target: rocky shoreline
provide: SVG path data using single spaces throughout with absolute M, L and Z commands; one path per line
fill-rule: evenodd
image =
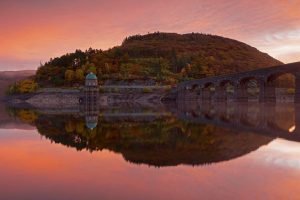
M 34 93 L 14 95 L 8 96 L 4 98 L 4 102 L 14 107 L 23 107 L 46 108 L 51 108 L 56 109 L 63 108 L 65 109 L 74 107 L 78 107 L 80 104 L 80 97 L 82 96 L 82 92 L 78 89 L 50 89 L 46 90 L 40 90 Z M 161 91 L 145 92 L 141 91 L 137 92 L 132 92 L 121 91 L 117 92 L 99 92 L 99 97 L 98 102 L 101 107 L 113 106 L 117 104 L 127 103 L 144 104 L 142 105 L 155 104 L 160 104 L 162 99 L 166 94 L 166 92 Z

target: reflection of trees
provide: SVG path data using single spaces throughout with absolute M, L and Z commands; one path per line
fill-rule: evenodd
M 135 163 L 143 163 L 158 166 L 168 166 L 182 164 L 189 164 L 193 165 L 217 162 L 234 158 L 244 155 L 271 141 L 270 137 L 247 133 L 240 133 L 211 126 L 187 123 L 177 120 L 174 116 L 157 117 L 157 119 L 152 121 L 130 121 L 126 120 L 110 121 L 105 120 L 101 115 L 99 118 L 98 125 L 95 129 L 91 130 L 85 127 L 84 118 L 71 116 L 39 115 L 34 122 L 40 134 L 54 142 L 62 144 L 66 146 L 75 148 L 78 150 L 86 149 L 90 151 L 94 151 L 106 149 L 122 154 L 127 161 Z
M 7 110 L 9 114 L 10 115 L 18 118 L 23 122 L 30 124 L 32 124 L 37 120 L 38 116 L 36 112 L 32 110 L 26 109 L 18 109 L 8 108 Z

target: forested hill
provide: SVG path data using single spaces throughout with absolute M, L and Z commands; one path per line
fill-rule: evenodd
M 194 33 L 181 35 L 174 33 L 155 33 L 153 34 L 132 36 L 125 39 L 120 49 L 133 57 L 154 57 L 162 55 L 166 58 L 172 61 L 172 71 L 179 72 L 188 64 L 197 69 L 207 67 L 216 75 L 224 73 L 232 73 L 264 67 L 282 64 L 281 62 L 273 58 L 267 54 L 259 51 L 257 49 L 246 44 L 235 40 L 218 36 Z
M 78 50 L 74 53 L 67 54 L 53 59 L 39 67 L 36 76 L 36 80 L 39 86 L 70 86 L 75 84 L 81 84 L 84 79 L 85 74 L 91 71 L 97 74 L 101 82 L 108 80 L 120 80 L 153 79 L 159 82 L 167 84 L 177 83 L 179 81 L 216 75 L 225 74 L 249 70 L 282 64 L 281 62 L 258 50 L 244 43 L 234 40 L 217 36 L 195 33 L 181 35 L 174 33 L 150 33 L 152 34 L 130 36 L 123 41 L 122 45 L 105 51 L 92 49 L 83 52 Z

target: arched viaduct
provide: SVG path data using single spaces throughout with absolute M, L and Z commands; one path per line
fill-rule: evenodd
M 300 103 L 300 61 L 299 62 L 287 64 L 250 71 L 242 72 L 234 74 L 218 76 L 183 82 L 177 85 L 177 100 L 206 100 L 223 101 L 227 101 L 228 97 L 228 93 L 226 90 L 228 84 L 232 85 L 233 89 L 233 99 L 240 102 L 247 101 L 249 96 L 247 90 L 247 85 L 252 81 L 256 81 L 257 85 L 259 89 L 259 96 L 258 98 L 260 102 L 276 102 L 275 84 L 275 80 L 279 77 L 285 74 L 290 74 L 294 75 L 295 79 L 295 89 L 294 102 Z M 214 93 L 210 88 L 215 88 Z

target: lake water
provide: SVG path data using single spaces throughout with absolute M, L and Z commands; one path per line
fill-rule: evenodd
M 61 110 L 10 108 L 0 107 L 0 199 L 20 199 L 24 200 L 43 199 L 161 199 L 264 199 L 300 199 L 300 131 L 298 131 L 299 116 L 298 107 L 293 104 L 278 104 L 274 105 L 264 104 L 202 104 L 189 102 L 185 104 L 150 107 L 146 106 L 120 106 L 91 111 L 77 109 Z

